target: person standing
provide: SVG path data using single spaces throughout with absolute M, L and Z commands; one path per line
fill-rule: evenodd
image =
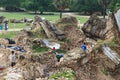
M 8 30 L 8 21 L 5 21 L 5 30 Z
M 11 67 L 15 66 L 16 62 L 16 56 L 14 52 L 13 50 L 9 56 L 10 61 L 11 65 Z

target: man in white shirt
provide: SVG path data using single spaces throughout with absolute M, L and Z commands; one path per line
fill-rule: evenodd
M 9 56 L 10 61 L 12 68 L 16 63 L 16 57 L 14 51 L 12 51 L 12 52 Z

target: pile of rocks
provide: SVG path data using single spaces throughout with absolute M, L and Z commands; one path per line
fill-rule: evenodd
M 38 16 L 35 16 L 35 20 L 33 24 L 35 25 L 32 26 L 32 30 L 35 32 L 38 31 L 39 28 L 41 30 L 42 29 L 45 33 L 47 37 L 47 38 L 52 39 L 50 38 L 54 39 L 63 40 L 65 39 L 65 35 L 63 31 L 58 28 L 52 23 L 47 20 L 41 20 L 43 19 Z

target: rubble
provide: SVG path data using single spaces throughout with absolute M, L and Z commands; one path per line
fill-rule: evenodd
M 120 36 L 119 38 L 120 34 L 120 33 L 119 29 L 120 31 L 119 18 L 118 17 L 120 13 L 120 10 L 119 10 L 114 14 L 112 16 L 112 22 L 114 26 L 113 31 L 114 34 L 116 38 L 116 40 L 120 45 Z
M 114 78 L 115 76 L 119 76 L 119 74 L 114 76 L 115 75 L 109 74 L 113 72 L 115 72 L 114 73 L 120 70 L 119 63 L 117 62 L 118 65 L 114 64 L 120 59 L 114 58 L 115 62 L 115 63 L 104 54 L 101 48 L 102 48 L 100 44 L 96 42 L 98 41 L 93 40 L 95 38 L 102 39 L 106 39 L 103 43 L 109 39 L 111 39 L 110 37 L 115 35 L 112 30 L 114 26 L 114 24 L 111 17 L 111 20 L 105 20 L 105 21 L 94 16 L 92 16 L 88 22 L 83 26 L 83 32 L 80 30 L 76 27 L 76 18 L 70 17 L 72 18 L 64 18 L 59 21 L 57 26 L 49 21 L 44 19 L 44 20 L 38 16 L 36 16 L 32 27 L 31 30 L 25 31 L 27 30 L 22 30 L 15 38 L 15 42 L 16 42 L 15 46 L 19 46 L 24 47 L 27 52 L 24 53 L 16 51 L 18 58 L 17 63 L 12 69 L 9 65 L 10 64 L 8 58 L 9 54 L 11 53 L 11 49 L 7 48 L 0 48 L 0 62 L 1 66 L 5 67 L 5 71 L 1 73 L 0 74 L 0 79 L 13 80 L 13 79 L 20 80 L 52 80 L 51 77 L 59 72 L 65 74 L 62 72 L 67 71 L 71 71 L 75 74 L 75 78 L 72 79 L 75 80 L 119 80 L 120 78 L 120 77 Z M 64 49 L 69 48 L 71 49 L 67 50 L 67 53 L 64 54 L 63 61 L 58 64 L 57 60 L 55 55 L 50 53 L 49 51 L 47 52 L 34 54 L 32 51 L 32 47 L 33 45 L 37 45 L 41 46 L 43 40 L 44 43 L 51 48 L 51 43 L 49 43 L 49 39 L 52 39 L 57 41 L 58 40 L 56 39 L 64 41 L 63 42 L 62 46 L 66 45 Z M 91 45 L 91 50 L 89 50 L 89 52 L 84 53 L 80 46 L 83 42 L 85 42 Z M 67 78 L 65 77 L 60 77 L 59 80 L 67 80 Z M 85 34 L 90 34 L 89 36 L 93 38 L 93 39 L 90 38 L 86 36 L 82 33 L 85 32 Z M 44 36 L 39 38 L 38 36 L 37 38 L 33 35 L 46 35 Z M 65 24 L 66 25 L 62 25 L 62 30 L 58 28 L 61 24 Z M 1 44 L 7 44 L 9 43 L 4 43 L 5 41 Z M 58 47 L 61 49 L 60 44 Z M 118 52 L 119 49 L 115 50 Z M 109 75 L 104 75 L 107 73 Z M 111 35 L 109 37 L 108 33 L 109 34 Z M 94 47 L 99 46 L 96 48 Z M 114 55 L 116 54 L 111 54 Z
M 28 18 L 24 18 L 24 22 L 28 23 L 32 23 L 33 21 L 33 19 Z
M 114 14 L 116 15 L 114 15 L 116 20 L 119 31 L 120 33 L 120 23 L 119 25 L 120 19 L 119 20 L 120 15 L 119 12 L 120 14 L 120 9 Z
M 10 19 L 10 23 L 24 23 L 24 19 L 16 20 L 18 19 Z
M 103 50 L 106 56 L 107 55 L 116 65 L 120 64 L 120 56 L 118 55 L 119 54 L 114 51 L 110 49 L 112 48 L 110 48 L 106 45 L 104 43 L 103 48 Z
M 98 38 L 105 39 L 107 31 L 105 30 L 106 28 L 106 20 L 98 18 L 95 14 L 93 15 L 92 15 L 88 21 L 83 25 L 82 30 L 84 31 L 85 35 L 90 37 L 93 38 Z
M 21 69 L 17 68 L 8 68 L 8 70 L 7 74 L 4 78 L 6 79 L 4 80 L 22 80 L 23 79 Z
M 25 47 L 23 48 L 27 51 L 31 51 L 32 46 L 30 37 L 31 33 L 31 32 L 24 30 L 22 31 L 20 32 L 22 33 L 18 33 L 18 34 L 15 38 L 16 45 L 18 46 Z
M 73 26 L 77 27 L 77 26 L 76 22 L 77 24 L 77 19 L 74 17 L 70 16 L 68 17 L 62 18 L 56 22 L 57 27 L 63 30 L 64 30 L 65 27 Z
M 38 28 L 39 29 L 41 30 L 41 29 L 45 32 L 46 36 L 50 39 L 50 38 L 54 39 L 63 40 L 65 39 L 65 35 L 64 32 L 59 29 L 53 24 L 47 20 L 42 20 L 40 17 L 36 16 L 35 18 L 35 22 L 33 24 L 35 25 L 32 26 L 32 30 L 35 32 L 39 32 Z
M 16 19 L 10 19 L 10 23 L 32 23 L 33 21 L 33 19 L 25 18 L 23 18 L 18 20 Z
M 56 49 L 60 49 L 60 44 L 53 42 L 51 42 L 45 39 L 43 39 L 42 42 L 48 47 L 52 49 L 53 49 L 54 46 L 55 48 Z
M 69 49 L 74 49 L 72 48 L 80 47 L 80 46 L 84 41 L 86 37 L 77 27 L 73 26 L 68 26 L 67 28 L 66 26 L 64 30 L 66 35 L 67 36 L 66 43 L 67 44 Z M 67 40 L 67 39 L 69 39 L 69 43 Z
M 0 17 L 0 23 L 5 23 L 3 22 L 9 21 L 5 18 L 7 17 L 1 16 Z
M 4 39 L 0 39 L 0 44 L 4 46 L 5 49 L 9 43 L 8 40 Z

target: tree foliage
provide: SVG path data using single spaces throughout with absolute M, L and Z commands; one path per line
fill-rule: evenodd
M 63 11 L 67 8 L 69 7 L 70 1 L 71 0 L 55 0 L 55 5 L 58 10 Z
M 120 0 L 112 0 L 109 6 L 109 9 L 111 9 L 111 11 L 115 11 L 120 8 Z
M 14 8 L 14 7 L 18 8 L 22 8 L 21 7 L 26 9 L 27 10 L 38 12 L 44 13 L 42 12 L 47 11 L 55 11 L 59 10 L 59 11 L 63 12 L 66 8 L 70 10 L 70 11 L 74 11 L 86 14 L 91 14 L 95 12 L 100 12 L 105 14 L 106 9 L 111 9 L 109 10 L 114 11 L 120 8 L 120 0 L 0 0 L 0 7 L 10 8 Z
M 0 5 L 3 7 L 20 7 L 21 6 L 21 2 L 25 0 L 0 0 Z
M 55 4 L 56 8 L 60 11 L 60 18 L 62 18 L 62 11 L 63 11 L 67 8 L 69 8 L 71 0 L 55 0 Z
M 83 12 L 86 14 L 86 13 L 91 14 L 95 12 L 100 11 L 101 13 L 102 7 L 101 9 L 101 5 L 98 4 L 97 0 L 74 0 L 73 3 L 72 7 L 71 8 L 72 11 L 76 11 Z
M 111 2 L 111 0 L 98 0 L 98 3 L 102 6 L 103 10 L 103 17 L 105 18 L 106 11 L 108 7 L 108 6 Z
M 53 4 L 53 0 L 24 0 L 26 1 L 22 4 L 27 10 L 36 11 L 34 12 L 40 11 L 42 13 L 45 11 L 50 11 L 55 10 L 55 8 Z

